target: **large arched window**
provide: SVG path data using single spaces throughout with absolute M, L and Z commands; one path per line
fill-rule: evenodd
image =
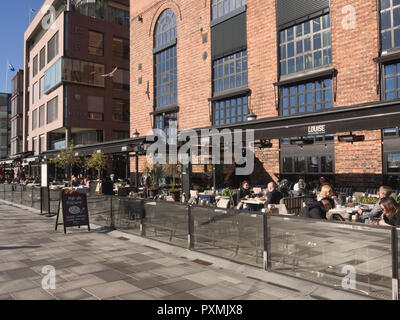
M 176 17 L 174 13 L 171 9 L 166 9 L 160 16 L 155 27 L 154 40 L 154 95 L 155 127 L 166 131 L 167 135 L 171 132 L 172 128 L 177 126 L 177 114 L 175 108 L 177 105 L 177 51 L 176 47 L 177 37 L 177 32 Z M 160 108 L 166 112 L 160 113 Z M 167 107 L 170 106 L 171 110 Z
M 156 108 L 169 105 L 173 105 L 177 103 L 177 59 L 176 42 L 177 36 L 176 17 L 173 11 L 167 8 L 160 16 L 157 23 L 154 36 L 155 72 L 155 106 Z

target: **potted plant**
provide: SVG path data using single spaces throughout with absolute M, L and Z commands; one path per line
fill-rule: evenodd
M 235 195 L 236 197 L 237 191 L 233 189 L 232 190 L 228 188 L 224 188 L 221 192 L 221 196 L 224 197 L 229 198 L 231 202 L 231 206 L 234 206 L 235 202 L 234 199 Z
M 163 173 L 165 178 L 172 178 L 172 183 L 171 188 L 168 189 L 169 194 L 173 197 L 175 201 L 179 201 L 179 198 L 181 193 L 181 189 L 177 187 L 176 182 L 176 177 L 179 176 L 180 171 L 180 167 L 176 164 L 164 164 L 162 167 Z
M 68 167 L 69 171 L 70 186 L 72 187 L 72 168 L 76 165 L 80 165 L 82 162 L 80 158 L 81 157 L 75 156 L 74 152 L 73 151 L 74 146 L 72 142 L 68 148 L 61 150 L 60 154 L 53 158 L 49 160 L 52 163 L 61 168 L 63 168 Z
M 102 173 L 104 168 L 106 167 L 107 161 L 106 157 L 101 153 L 93 152 L 93 153 L 90 157 L 86 162 L 86 168 L 89 169 L 94 169 L 97 171 L 98 177 L 98 184 L 96 190 L 101 190 Z

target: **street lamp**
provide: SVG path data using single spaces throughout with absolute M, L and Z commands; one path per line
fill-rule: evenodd
M 136 128 L 135 131 L 133 134 L 133 138 L 139 138 L 140 134 Z

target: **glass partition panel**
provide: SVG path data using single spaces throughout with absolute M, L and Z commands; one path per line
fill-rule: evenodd
M 114 220 L 114 224 L 116 228 L 132 234 L 140 235 L 140 221 L 144 214 L 144 200 L 137 199 L 123 198 L 116 198 L 119 204 L 118 211 L 113 211 Z
M 50 212 L 56 214 L 58 211 L 59 202 L 60 198 L 61 190 L 57 189 L 53 190 L 50 189 L 49 191 L 50 207 Z M 61 207 L 60 205 L 60 209 L 61 211 Z
M 188 244 L 188 211 L 186 206 L 179 203 L 159 201 L 146 201 L 144 205 L 145 207 L 145 217 L 144 221 L 146 233 L 146 237 L 156 239 L 160 241 L 171 243 L 186 248 Z
M 192 207 L 192 216 L 194 220 L 194 236 L 195 240 L 194 249 L 201 252 L 253 265 L 262 266 L 263 260 L 263 216 L 259 214 L 252 214 L 242 211 L 205 207 Z
M 90 222 L 97 225 L 107 227 L 111 227 L 111 203 L 110 196 L 93 194 L 87 194 L 88 210 Z
M 32 196 L 33 200 L 32 203 L 32 207 L 35 209 L 40 210 L 41 206 L 41 198 L 40 187 L 33 187 L 33 191 Z
M 270 254 L 273 271 L 279 272 L 331 286 L 380 299 L 391 299 L 391 272 L 392 266 L 391 243 L 391 233 L 390 228 L 347 223 L 337 223 L 310 219 L 292 218 L 277 216 L 269 216 L 268 221 L 270 232 L 271 249 Z
M 12 196 L 13 198 L 12 191 L 12 185 L 10 184 L 6 184 L 4 185 L 5 187 L 5 200 L 8 201 L 12 202 Z

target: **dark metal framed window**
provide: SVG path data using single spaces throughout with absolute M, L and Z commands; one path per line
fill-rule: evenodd
M 398 138 L 400 135 L 399 129 L 397 128 L 385 128 L 387 129 L 383 129 L 382 132 L 383 139 L 387 139 L 387 138 L 391 139 L 392 138 Z
M 108 9 L 108 21 L 125 26 L 129 26 L 130 24 L 130 14 L 128 10 L 125 10 L 111 6 L 108 6 L 107 11 Z
M 176 17 L 174 13 L 171 9 L 167 9 L 160 15 L 155 29 L 154 40 L 154 87 L 155 109 L 164 106 L 177 104 L 177 55 L 176 42 L 177 34 Z
M 214 94 L 222 92 L 226 90 L 242 87 L 247 87 L 248 81 L 248 71 L 247 54 L 247 50 L 243 50 L 232 55 L 227 56 L 223 58 L 213 61 L 213 88 Z
M 154 48 L 156 49 L 164 47 L 173 42 L 177 39 L 177 26 L 175 13 L 171 9 L 167 9 L 162 12 L 158 20 L 157 24 L 155 28 L 154 43 Z
M 385 162 L 386 172 L 384 173 L 389 174 L 395 173 L 399 174 L 400 172 L 400 152 L 398 153 L 386 153 L 384 158 Z
M 223 16 L 229 13 L 234 10 L 246 5 L 246 0 L 212 0 L 211 6 L 212 8 L 212 20 Z
M 104 34 L 99 32 L 91 31 L 89 29 L 89 35 L 88 50 L 89 54 L 93 55 L 102 56 L 104 55 Z
M 121 38 L 115 37 L 113 37 L 113 56 L 119 58 L 126 60 L 129 60 L 129 49 L 130 47 L 129 40 Z
M 280 105 L 281 115 L 285 116 L 319 111 L 332 108 L 333 104 L 332 89 L 332 79 L 326 78 L 287 86 L 280 87 Z
M 40 63 L 39 69 L 42 70 L 45 66 L 46 62 L 45 59 L 46 61 L 45 56 L 45 47 L 43 47 L 40 52 L 40 57 L 39 61 L 40 59 L 39 65 Z
M 330 13 L 302 23 L 283 30 L 279 32 L 280 72 L 280 76 L 300 72 L 327 65 L 331 65 L 332 61 L 331 38 L 331 28 Z
M 33 72 L 32 77 L 35 77 L 38 72 L 38 55 L 36 55 L 33 59 L 33 69 L 32 67 Z
M 400 46 L 400 0 L 380 0 L 380 22 L 381 44 L 381 50 L 384 51 L 392 49 Z
M 241 97 L 237 97 L 213 102 L 213 125 L 220 125 L 238 123 L 247 121 L 248 109 L 248 96 L 243 96 Z
M 155 128 L 163 130 L 165 132 L 167 139 L 168 142 L 172 142 L 174 140 L 170 140 L 173 133 L 176 137 L 177 135 L 178 123 L 178 115 L 175 111 L 170 113 L 166 113 L 160 114 L 155 116 Z
M 383 97 L 381 97 L 385 100 L 392 100 L 400 98 L 400 63 L 396 63 L 394 64 L 388 64 L 383 66 Z
M 173 46 L 156 54 L 155 59 L 155 106 L 156 108 L 164 106 L 177 104 L 177 53 L 176 46 Z
M 129 100 L 119 99 L 113 99 L 112 114 L 112 120 L 115 121 L 124 122 L 128 122 L 130 121 L 130 117 Z
M 48 63 L 54 58 L 58 55 L 59 47 L 59 34 L 57 30 L 57 33 L 48 41 L 47 48 L 47 63 Z
M 281 163 L 282 173 L 305 174 L 325 174 L 334 173 L 334 155 L 297 155 L 293 156 L 281 156 Z

